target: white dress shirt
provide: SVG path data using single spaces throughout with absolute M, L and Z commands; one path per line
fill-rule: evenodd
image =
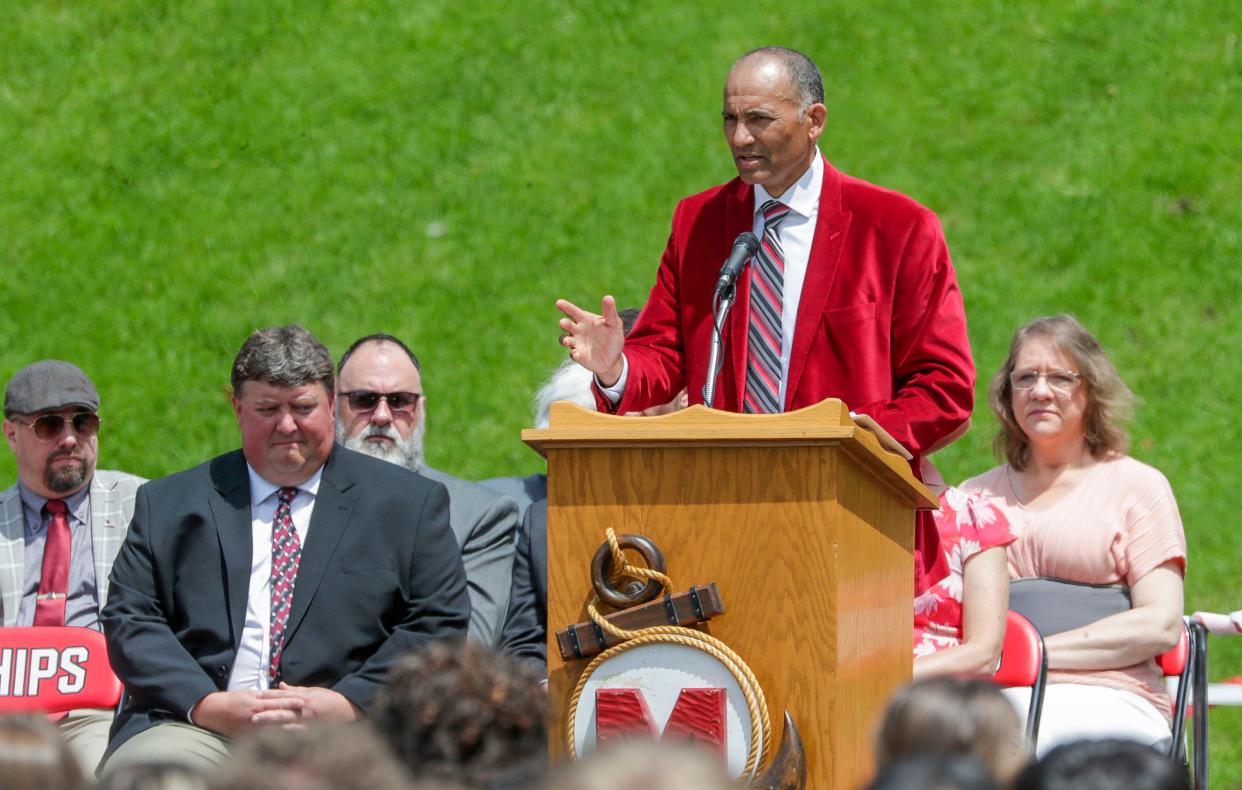
M 280 487 L 268 482 L 247 464 L 251 498 L 252 532 L 252 560 L 246 614 L 238 651 L 229 676 L 227 689 L 231 691 L 243 689 L 262 690 L 269 688 L 272 547 L 271 538 Z M 299 485 L 297 494 L 290 504 L 292 520 L 301 545 L 305 545 L 310 521 L 322 475 L 322 466 L 313 476 Z
M 790 188 L 778 198 L 791 209 L 780 225 L 779 236 L 784 256 L 784 276 L 782 294 L 782 345 L 780 357 L 781 369 L 778 396 L 783 408 L 786 398 L 789 368 L 798 308 L 808 266 L 810 253 L 816 225 L 825 164 L 817 148 L 811 165 Z M 754 234 L 762 239 L 765 223 L 761 207 L 772 197 L 762 185 L 755 185 L 753 190 Z M 623 355 L 623 370 L 617 382 L 611 387 L 600 386 L 600 390 L 614 405 L 620 401 L 628 375 L 628 359 Z

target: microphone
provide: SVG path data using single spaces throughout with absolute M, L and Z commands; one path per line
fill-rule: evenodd
M 759 247 L 759 241 L 752 232 L 743 232 L 735 240 L 731 253 L 722 266 L 715 290 L 718 295 L 732 286 L 750 258 L 756 253 Z
M 734 299 L 733 286 L 749 259 L 759 250 L 759 241 L 752 232 L 742 232 L 735 240 L 730 254 L 722 266 L 715 290 L 712 307 L 713 328 L 707 378 L 703 389 L 704 403 L 709 408 L 713 407 L 716 386 L 721 367 L 724 338 L 722 330 Z

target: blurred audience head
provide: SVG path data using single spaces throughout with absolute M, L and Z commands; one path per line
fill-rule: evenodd
M 865 790 L 996 790 L 999 786 L 987 769 L 971 756 L 955 753 L 936 754 L 924 753 L 900 759 L 882 766 L 877 775 Z
M 97 790 L 208 790 L 208 779 L 201 771 L 183 764 L 171 763 L 147 763 L 126 765 L 111 771 L 97 784 Z
M 1076 368 L 1069 372 L 1081 376 L 1073 386 L 1081 388 L 1086 400 L 1082 427 L 1087 448 L 1096 459 L 1125 452 L 1128 446 L 1128 436 L 1123 424 L 1132 411 L 1134 397 L 1101 345 L 1075 317 L 1067 313 L 1031 320 L 1015 332 L 1006 360 L 990 383 L 988 393 L 989 404 L 1001 424 L 993 444 L 998 457 L 1004 457 L 1013 468 L 1023 470 L 1030 459 L 1030 443 L 1020 424 L 1013 407 L 1015 391 L 1012 378 L 1023 346 L 1034 341 L 1047 341 Z
M 403 658 L 392 671 L 370 719 L 414 779 L 448 781 L 470 787 L 523 787 L 541 777 L 546 767 L 548 701 L 540 672 L 472 642 L 463 643 L 433 643 Z
M 341 358 L 338 364 L 335 433 L 337 441 L 346 447 L 415 470 L 421 467 L 424 457 L 426 401 L 421 380 L 421 365 L 412 350 L 398 338 L 385 334 L 372 334 L 356 340 Z
M 548 790 L 731 790 L 742 786 L 730 778 L 719 758 L 705 750 L 668 742 L 633 740 L 608 745 L 560 768 L 547 785 Z
M 235 741 L 231 760 L 210 780 L 213 790 L 401 790 L 410 786 L 409 778 L 387 749 L 382 739 L 365 723 L 310 723 L 304 729 L 259 728 Z
M 882 766 L 900 759 L 921 754 L 963 754 L 974 758 L 989 771 L 998 784 L 1008 784 L 1029 760 L 1022 722 L 1014 709 L 994 683 L 982 678 L 938 677 L 913 683 L 897 691 L 888 703 L 878 732 L 876 746 L 876 764 Z
M 80 767 L 55 726 L 42 716 L 19 715 L 0 717 L 0 786 L 7 790 L 77 790 L 86 786 Z
M 1140 743 L 1117 739 L 1081 741 L 1058 746 L 1021 773 L 1014 785 L 1016 790 L 1189 790 L 1188 772 L 1184 766 L 1176 764 L 1161 752 Z

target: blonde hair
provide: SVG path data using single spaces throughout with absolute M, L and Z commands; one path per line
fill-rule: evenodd
M 1074 316 L 1066 314 L 1033 319 L 1015 332 L 1006 360 L 989 384 L 988 401 L 1000 424 L 993 446 L 998 458 L 1003 458 L 1016 470 L 1023 470 L 1030 461 L 1030 442 L 1015 419 L 1012 407 L 1013 390 L 1010 378 L 1023 345 L 1032 338 L 1045 338 L 1075 361 L 1087 401 L 1084 417 L 1084 440 L 1092 456 L 1097 459 L 1124 454 L 1128 448 L 1128 435 L 1122 423 L 1131 415 L 1135 399 L 1101 345 Z

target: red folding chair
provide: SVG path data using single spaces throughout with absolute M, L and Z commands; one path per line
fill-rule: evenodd
M 1168 753 L 1170 758 L 1180 763 L 1185 761 L 1185 734 L 1186 720 L 1192 688 L 1195 702 L 1192 721 L 1193 727 L 1192 777 L 1194 790 L 1205 790 L 1208 781 L 1207 766 L 1208 751 L 1207 742 L 1207 635 L 1204 625 L 1188 620 L 1183 623 L 1182 637 L 1177 646 L 1157 658 L 1157 663 L 1166 678 L 1177 677 L 1176 690 L 1173 700 L 1172 742 Z
M 82 708 L 116 708 L 124 687 L 110 667 L 103 633 L 87 628 L 58 626 L 54 627 L 0 627 L 0 713 L 37 712 L 52 714 Z
M 1047 660 L 1042 636 L 1033 624 L 1024 616 L 1012 610 L 1007 613 L 1007 619 L 1000 664 L 993 676 L 994 681 L 1005 687 L 1026 687 L 1031 689 L 1026 725 L 1026 735 L 1033 750 L 1036 743 L 1045 689 L 1047 672 Z
M 1017 612 L 1009 611 L 1007 619 L 1001 663 L 993 678 L 1004 687 L 1031 687 L 1031 698 L 1028 710 L 1026 734 L 1033 750 L 1036 744 L 1046 682 L 1047 662 L 1042 636 L 1031 622 Z M 1165 677 L 1177 677 L 1177 690 L 1173 700 L 1172 741 L 1167 755 L 1178 762 L 1184 761 L 1185 725 L 1191 684 L 1207 686 L 1205 681 L 1200 682 L 1197 667 L 1206 663 L 1202 642 L 1201 627 L 1184 626 L 1179 644 L 1155 659 Z M 1206 789 L 1206 711 L 1199 711 L 1200 704 L 1195 711 L 1194 788 L 1200 790 Z M 1207 699 L 1205 694 L 1195 699 Z

